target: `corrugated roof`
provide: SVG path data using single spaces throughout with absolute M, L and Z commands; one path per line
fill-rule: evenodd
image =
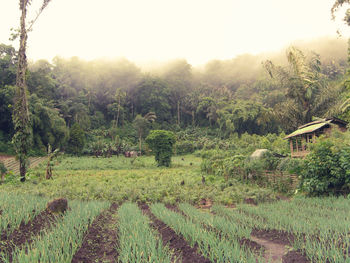
M 285 137 L 285 139 L 299 135 L 307 133 L 310 133 L 315 131 L 321 128 L 330 123 L 330 121 L 326 121 L 326 122 L 314 124 L 297 130 Z

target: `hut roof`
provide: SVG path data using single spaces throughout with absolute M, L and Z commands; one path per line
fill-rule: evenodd
M 318 120 L 299 126 L 297 130 L 290 134 L 285 137 L 284 139 L 290 138 L 299 135 L 313 132 L 331 123 L 336 124 L 340 126 L 344 126 L 344 128 L 347 124 L 347 122 L 337 118 L 333 117 L 329 118 L 319 119 Z
M 310 125 L 302 128 L 300 128 L 292 133 L 286 136 L 285 139 L 299 135 L 313 132 L 329 124 L 330 122 L 331 121 L 327 121 L 325 122 L 313 124 Z

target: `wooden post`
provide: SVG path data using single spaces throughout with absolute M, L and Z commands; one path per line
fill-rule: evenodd
M 290 144 L 291 156 L 293 156 L 293 139 L 290 139 Z

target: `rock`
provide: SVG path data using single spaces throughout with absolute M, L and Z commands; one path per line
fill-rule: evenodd
M 255 150 L 251 155 L 250 158 L 253 159 L 261 159 L 265 153 L 269 152 L 269 150 L 267 149 L 259 149 Z
M 63 198 L 59 198 L 52 201 L 47 204 L 47 209 L 51 212 L 57 214 L 64 213 L 68 208 L 68 203 L 67 199 Z

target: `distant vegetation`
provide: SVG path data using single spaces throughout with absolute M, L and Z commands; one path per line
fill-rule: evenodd
M 126 149 L 147 151 L 147 146 L 139 143 L 146 138 L 149 130 L 154 129 L 172 130 L 181 134 L 183 129 L 204 128 L 223 139 L 235 134 L 241 135 L 245 133 L 263 135 L 270 133 L 290 132 L 311 116 L 320 117 L 333 114 L 349 120 L 349 110 L 343 103 L 349 94 L 347 82 L 343 83 L 346 78 L 347 62 L 346 42 L 341 40 L 323 39 L 313 43 L 294 43 L 302 49 L 289 50 L 286 57 L 284 53 L 266 54 L 254 56 L 246 54 L 227 61 L 216 60 L 208 62 L 204 67 L 194 68 L 184 60 L 175 60 L 147 71 L 124 59 L 113 61 L 84 61 L 76 57 L 65 59 L 56 57 L 52 63 L 42 60 L 30 63 L 28 73 L 29 105 L 33 145 L 31 154 L 45 154 L 49 143 L 54 149 L 59 148 L 68 152 L 76 152 L 73 148 L 77 142 L 80 148 L 83 142 L 71 137 L 77 134 L 74 130 L 78 125 L 85 133 L 85 143 L 81 153 L 93 154 L 95 148 L 117 148 L 120 152 Z M 17 53 L 13 47 L 0 44 L 0 135 L 0 152 L 14 153 L 10 142 L 14 132 L 12 120 L 13 99 L 15 88 Z M 141 132 L 135 125 L 138 116 L 144 116 L 153 111 L 157 118 L 143 127 Z M 306 101 L 311 107 L 306 118 L 301 117 L 305 109 Z M 192 146 L 178 142 L 188 151 L 193 151 Z M 269 68 L 261 64 L 268 60 L 272 62 Z M 303 71 L 295 71 L 298 64 Z M 309 84 L 305 78 L 312 76 Z M 118 145 L 113 144 L 117 139 Z M 313 49 L 318 53 L 311 53 Z

